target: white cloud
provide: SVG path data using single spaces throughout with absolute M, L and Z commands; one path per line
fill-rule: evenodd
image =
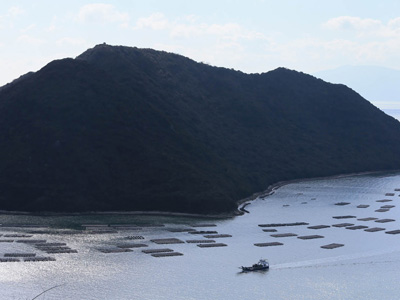
M 0 29 L 2 29 L 6 27 L 12 28 L 16 18 L 19 16 L 24 14 L 25 12 L 23 9 L 17 6 L 15 6 L 10 8 L 9 8 L 5 14 L 1 15 L 0 16 Z
M 362 30 L 376 30 L 380 28 L 381 28 L 382 24 L 379 20 L 369 19 L 363 19 L 358 17 L 344 16 L 339 16 L 341 17 L 334 18 L 327 21 L 324 25 L 325 27 L 329 29 Z
M 58 28 L 57 24 L 59 23 L 59 17 L 57 16 L 53 16 L 51 21 L 47 28 L 45 28 L 45 31 L 50 32 L 55 32 Z
M 342 30 L 353 31 L 357 37 L 366 38 L 385 38 L 400 37 L 400 18 L 390 19 L 386 24 L 379 20 L 371 19 L 363 19 L 358 17 L 343 16 L 335 18 L 329 20 L 323 24 L 323 27 L 332 30 Z
M 129 19 L 129 15 L 126 13 L 118 11 L 113 5 L 109 4 L 97 3 L 92 4 L 88 4 L 81 7 L 78 14 L 77 18 L 79 22 L 88 23 L 99 23 L 103 24 L 108 23 L 121 23 L 124 27 L 128 23 Z
M 86 40 L 81 38 L 65 37 L 56 41 L 56 44 L 59 46 L 69 45 L 76 46 L 84 45 L 86 44 Z
M 19 36 L 17 39 L 18 42 L 27 45 L 38 46 L 44 44 L 45 42 L 44 40 L 37 38 L 34 37 L 26 34 Z
M 26 12 L 21 8 L 16 6 L 9 8 L 7 14 L 8 17 L 14 18 L 18 16 L 22 15 Z
M 55 32 L 57 28 L 56 25 L 52 24 L 46 28 L 46 31 L 49 32 Z
M 167 18 L 161 13 L 155 13 L 147 17 L 139 18 L 136 23 L 136 25 L 135 29 L 143 29 L 148 28 L 154 30 L 161 30 L 165 29 L 169 26 L 169 22 Z
M 388 22 L 388 26 L 392 29 L 397 30 L 395 29 L 400 29 L 400 17 L 398 18 L 393 19 Z
M 30 25 L 26 27 L 21 29 L 20 32 L 25 33 L 30 31 L 36 28 L 37 27 L 36 24 L 30 24 Z
M 221 39 L 236 41 L 242 39 L 251 40 L 266 39 L 262 33 L 254 31 L 248 30 L 236 23 L 230 23 L 220 24 L 216 23 L 212 24 L 203 23 L 199 22 L 199 18 L 194 15 L 190 15 L 174 20 L 170 20 L 163 14 L 158 12 L 147 17 L 139 18 L 136 23 L 135 30 L 145 29 L 158 30 L 164 30 L 173 38 L 186 38 L 184 39 L 194 38 L 202 36 L 217 37 Z
M 328 20 L 322 27 L 333 31 L 336 35 L 336 39 L 332 40 L 324 40 L 320 39 L 321 43 L 314 51 L 319 51 L 323 50 L 328 59 L 333 59 L 345 61 L 349 63 L 366 64 L 372 65 L 376 64 L 380 64 L 384 65 L 394 61 L 398 61 L 398 53 L 400 53 L 400 18 L 396 18 L 385 22 L 375 19 L 364 19 L 357 17 L 342 16 Z M 342 32 L 346 34 L 341 36 Z

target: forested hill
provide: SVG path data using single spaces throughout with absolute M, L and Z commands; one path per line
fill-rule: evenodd
M 249 74 L 199 63 L 179 55 L 147 49 L 113 46 L 103 44 L 88 50 L 76 58 L 53 61 L 37 72 L 31 73 L 0 89 L 0 210 L 53 211 L 154 210 L 205 213 L 216 213 L 235 209 L 236 201 L 264 189 L 270 184 L 282 180 L 375 170 L 400 169 L 400 123 L 382 112 L 346 86 L 331 84 L 302 73 L 281 68 L 262 74 Z

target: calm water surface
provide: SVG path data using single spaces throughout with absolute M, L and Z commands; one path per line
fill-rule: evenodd
M 350 177 L 338 179 L 309 181 L 287 185 L 279 189 L 270 197 L 255 200 L 246 208 L 250 213 L 233 219 L 217 220 L 205 220 L 182 218 L 122 216 L 37 217 L 29 216 L 1 215 L 0 240 L 15 239 L 13 243 L 0 242 L 0 259 L 6 253 L 35 253 L 39 256 L 50 256 L 56 258 L 55 262 L 0 262 L 0 299 L 31 299 L 46 289 L 57 286 L 37 299 L 201 299 L 398 299 L 400 292 L 400 234 L 389 234 L 385 232 L 400 229 L 400 207 L 399 203 L 400 173 Z M 206 239 L 201 235 L 196 235 L 185 232 L 171 232 L 170 229 L 188 228 L 197 223 L 215 223 L 216 227 L 196 227 L 195 230 L 214 230 L 233 237 L 214 239 L 228 246 L 217 248 L 201 248 L 191 243 L 158 245 L 150 240 L 160 238 L 175 238 L 185 241 L 193 239 Z M 117 245 L 126 243 L 145 243 L 148 249 L 169 248 L 184 256 L 156 258 L 142 252 L 143 248 L 136 248 L 127 253 L 101 253 L 99 249 L 116 249 Z M 165 227 L 143 227 L 139 230 L 119 230 L 113 233 L 95 234 L 82 230 L 81 224 L 163 224 Z M 28 244 L 15 242 L 24 239 L 45 239 L 47 243 L 63 242 L 79 253 L 63 254 L 47 254 Z M 308 222 L 309 226 L 276 227 L 278 233 L 293 233 L 298 236 L 276 238 L 271 236 L 272 232 L 264 232 L 258 224 Z M 261 258 L 268 258 L 272 268 L 266 272 L 240 273 L 238 267 L 255 263 Z M 331 226 L 343 222 L 386 229 L 374 233 Z M 268 247 L 256 247 L 253 243 L 282 242 L 282 246 Z M 7 238 L 6 234 L 24 234 L 34 231 L 31 238 Z M 368 217 L 395 220 L 385 223 L 357 220 Z M 332 243 L 344 244 L 343 247 L 328 250 L 320 247 Z M 36 224 L 42 228 L 9 227 L 13 224 Z M 322 235 L 320 239 L 302 240 L 296 237 L 307 235 Z M 384 205 L 396 206 L 385 212 L 375 212 Z M 126 236 L 143 236 L 144 240 L 127 240 Z M 349 219 L 336 219 L 332 217 L 350 215 L 357 217 Z M 322 229 L 309 229 L 314 225 L 330 225 Z M 357 208 L 360 204 L 370 205 L 366 208 Z M 348 205 L 334 205 L 345 201 Z M 396 193 L 392 197 L 385 193 Z M 377 202 L 384 199 L 392 201 Z

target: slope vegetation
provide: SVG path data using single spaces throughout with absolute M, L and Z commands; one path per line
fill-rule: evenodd
M 38 211 L 156 210 L 207 213 L 233 210 L 237 200 L 264 189 L 271 183 L 282 180 L 329 175 L 341 173 L 400 168 L 400 123 L 382 112 L 346 86 L 331 84 L 302 73 L 281 68 L 262 74 L 248 74 L 198 63 L 182 56 L 159 51 L 118 46 L 98 45 L 75 58 L 53 61 L 38 72 L 29 74 L 0 89 L 0 209 Z

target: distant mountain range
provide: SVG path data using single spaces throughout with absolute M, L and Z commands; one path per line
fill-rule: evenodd
M 345 66 L 334 69 L 322 71 L 315 73 L 315 76 L 329 82 L 345 84 L 353 89 L 374 104 L 383 109 L 400 109 L 400 70 L 374 66 Z
M 400 123 L 382 112 L 346 86 L 328 83 L 309 75 L 281 68 L 262 74 L 249 74 L 199 63 L 179 55 L 147 49 L 113 46 L 103 44 L 88 50 L 76 58 L 53 61 L 37 72 L 28 74 L 5 86 L 0 91 L 0 210 L 52 211 L 154 210 L 205 213 L 216 213 L 234 210 L 238 200 L 265 189 L 270 184 L 282 180 L 375 170 L 400 169 Z

